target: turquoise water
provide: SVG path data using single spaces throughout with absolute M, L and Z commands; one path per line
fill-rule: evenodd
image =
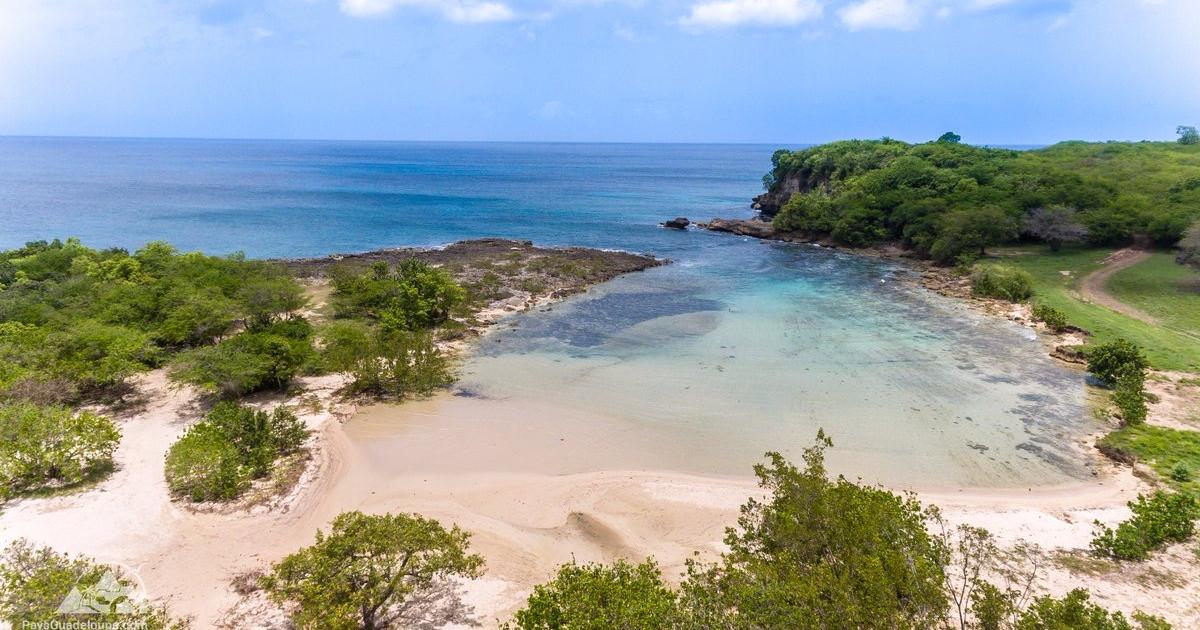
M 57 139 L 0 138 L 0 247 L 73 234 L 96 246 L 135 247 L 148 240 L 167 239 L 186 249 L 292 257 L 405 245 L 437 245 L 482 235 L 527 238 L 541 244 L 573 244 L 648 252 L 674 260 L 670 266 L 624 277 L 551 309 L 514 318 L 488 337 L 465 366 L 459 395 L 560 413 L 564 421 L 611 422 L 632 453 L 621 465 L 723 474 L 743 473 L 768 448 L 794 454 L 823 426 L 837 442 L 835 461 L 843 471 L 897 484 L 1008 486 L 1065 482 L 1088 475 L 1076 443 L 1087 430 L 1081 375 L 1054 364 L 1027 330 L 979 316 L 903 281 L 906 269 L 896 264 L 811 247 L 764 243 L 728 235 L 661 229 L 656 224 L 667 217 L 750 216 L 749 203 L 775 146 L 712 145 L 443 144 Z M 575 469 L 605 467 L 605 461 L 580 454 Z

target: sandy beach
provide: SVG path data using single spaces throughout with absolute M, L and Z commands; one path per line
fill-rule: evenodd
M 170 388 L 160 372 L 140 382 L 148 402 L 145 408 L 120 419 L 125 438 L 117 455 L 119 470 L 96 488 L 77 495 L 24 501 L 0 514 L 1 543 L 20 538 L 132 567 L 144 581 L 149 595 L 194 618 L 198 627 L 280 627 L 280 616 L 256 593 L 242 599 L 229 582 L 239 574 L 263 570 L 286 554 L 311 542 L 314 532 L 344 510 L 416 512 L 457 524 L 473 533 L 472 547 L 485 557 L 488 569 L 481 579 L 448 586 L 446 606 L 430 614 L 426 627 L 458 627 L 470 620 L 491 628 L 518 608 L 533 585 L 544 580 L 563 562 L 655 557 L 669 578 L 677 578 L 694 552 L 710 559 L 720 552 L 724 528 L 734 523 L 739 504 L 758 491 L 751 477 L 726 478 L 620 467 L 627 450 L 610 427 L 590 434 L 549 432 L 554 420 L 526 408 L 529 432 L 499 446 L 489 431 L 441 430 L 437 427 L 464 427 L 469 419 L 433 416 L 473 407 L 440 404 L 437 399 L 405 405 L 368 407 L 344 422 L 330 379 L 307 381 L 304 388 L 321 401 L 322 411 L 306 413 L 305 420 L 316 430 L 313 465 L 292 494 L 276 505 L 229 513 L 200 512 L 170 501 L 161 473 L 162 456 L 173 439 L 202 412 L 193 391 Z M 920 498 L 941 507 L 949 524 L 967 523 L 989 529 L 1005 545 L 1036 539 L 1045 549 L 1045 558 L 1086 549 L 1094 519 L 1113 524 L 1129 514 L 1124 504 L 1146 486 L 1127 469 L 1106 464 L 1093 482 L 1064 487 L 1009 489 L 929 489 Z M 1200 601 L 1185 586 L 1197 567 L 1188 549 L 1169 551 L 1162 561 L 1180 581 L 1165 599 L 1162 584 L 1146 578 L 1148 567 L 1131 567 L 1087 576 L 1049 562 L 1042 568 L 1039 588 L 1059 594 L 1084 584 L 1105 604 L 1128 611 L 1155 601 L 1156 611 L 1184 627 L 1199 619 Z M 386 453 L 371 451 L 397 425 L 419 426 L 440 438 L 390 442 Z M 608 460 L 612 467 L 583 472 Z M 553 449 L 556 440 L 578 445 Z

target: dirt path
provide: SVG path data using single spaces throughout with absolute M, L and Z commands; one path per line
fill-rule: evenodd
M 1141 310 L 1120 301 L 1108 292 L 1106 286 L 1110 278 L 1118 272 L 1146 260 L 1151 255 L 1145 250 L 1126 248 L 1110 254 L 1103 262 L 1104 266 L 1084 277 L 1080 286 L 1080 293 L 1084 299 L 1118 312 L 1153 325 L 1159 325 L 1158 319 Z

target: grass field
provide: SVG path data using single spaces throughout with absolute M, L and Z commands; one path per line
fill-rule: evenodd
M 1032 274 L 1035 280 L 1035 301 L 1052 306 L 1064 312 L 1070 323 L 1090 331 L 1094 343 L 1102 343 L 1122 337 L 1144 348 L 1153 368 L 1200 372 L 1200 292 L 1195 288 L 1200 281 L 1200 273 L 1175 263 L 1168 252 L 1155 252 L 1149 259 L 1114 275 L 1107 286 L 1113 296 L 1159 319 L 1162 325 L 1153 325 L 1080 299 L 1078 287 L 1082 278 L 1101 267 L 1101 263 L 1113 250 L 1088 248 L 1067 248 L 1056 254 L 1041 246 L 997 249 L 994 253 L 1004 263 L 1024 269 Z
M 1121 449 L 1135 454 L 1138 460 L 1149 465 L 1160 477 L 1178 489 L 1200 495 L 1200 432 L 1179 430 L 1170 428 L 1149 425 L 1126 426 L 1109 434 L 1101 439 L 1101 444 Z M 1182 463 L 1191 471 L 1191 478 L 1186 481 L 1173 480 L 1171 473 L 1175 466 Z

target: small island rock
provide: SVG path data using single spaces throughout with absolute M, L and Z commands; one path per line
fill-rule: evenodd
M 664 227 L 676 229 L 686 229 L 690 222 L 686 217 L 678 217 L 666 221 L 662 224 Z

